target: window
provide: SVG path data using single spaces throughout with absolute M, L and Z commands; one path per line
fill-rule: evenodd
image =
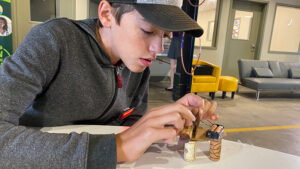
M 232 39 L 247 40 L 249 40 L 249 38 L 251 30 L 252 20 L 253 16 L 253 12 L 244 11 L 236 10 L 235 12 L 235 16 L 233 26 L 232 35 Z
M 299 19 L 300 13 L 300 8 L 283 6 L 278 5 L 276 8 L 276 12 L 273 27 L 272 36 L 269 50 L 272 52 L 276 52 L 295 53 L 300 53 L 300 17 Z
M 204 47 L 215 47 L 216 37 L 218 18 L 219 1 L 217 0 L 206 0 L 198 9 L 198 14 L 197 21 L 204 31 L 204 34 L 200 37 L 201 39 L 201 45 Z M 195 40 L 195 51 L 199 51 L 196 49 L 199 49 L 199 41 L 197 37 Z
M 30 0 L 30 7 L 31 21 L 43 22 L 49 19 L 57 17 L 56 16 L 56 0 Z

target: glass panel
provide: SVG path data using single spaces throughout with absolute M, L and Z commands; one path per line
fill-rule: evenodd
M 236 10 L 235 12 L 235 16 L 233 26 L 232 35 L 232 39 L 249 40 L 249 36 L 250 36 L 252 20 L 253 16 L 253 12 L 244 11 Z
M 56 0 L 30 0 L 30 7 L 31 21 L 34 21 L 43 22 L 49 19 L 57 17 L 56 16 Z
M 215 34 L 214 36 L 215 30 L 214 32 L 216 23 L 215 18 L 216 18 L 217 0 L 206 0 L 198 9 L 198 16 L 197 21 L 204 31 L 204 33 L 201 37 L 201 46 L 210 47 L 215 46 L 214 42 Z M 199 47 L 199 41 L 197 37 L 195 40 L 195 49 L 196 51 Z
M 291 52 L 299 52 L 300 44 L 300 17 L 299 19 L 300 13 L 300 8 L 290 7 L 281 6 L 277 6 L 276 12 L 273 29 L 271 42 L 270 47 L 270 51 Z
M 97 18 L 98 16 L 98 8 L 100 0 L 89 0 L 89 17 L 92 18 Z

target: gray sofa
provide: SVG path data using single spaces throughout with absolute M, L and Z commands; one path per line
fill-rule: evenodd
M 270 61 L 250 60 L 243 59 L 239 60 L 238 59 L 239 76 L 241 84 L 246 87 L 253 89 L 257 91 L 257 100 L 259 99 L 261 91 L 300 91 L 300 62 L 286 62 Z

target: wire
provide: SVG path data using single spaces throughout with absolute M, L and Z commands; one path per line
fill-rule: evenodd
M 183 32 L 181 42 L 181 52 L 180 50 L 181 54 L 181 61 L 184 72 L 188 75 L 192 76 L 194 73 L 196 65 L 198 65 L 200 58 L 202 50 L 201 47 L 201 38 L 199 38 L 199 52 L 196 64 L 193 66 L 192 67 L 191 73 L 190 73 L 186 70 L 185 65 L 183 59 L 183 50 L 184 38 L 185 32 Z
M 199 60 L 201 55 L 202 50 L 201 45 L 201 40 L 199 36 L 199 52 L 196 64 L 195 65 L 195 66 L 192 66 L 192 68 L 191 73 L 186 70 L 185 65 L 183 59 L 183 50 L 184 38 L 185 32 L 183 32 L 181 42 L 181 52 L 180 50 L 181 56 L 181 61 L 184 72 L 188 75 L 192 76 L 195 70 L 196 65 L 198 65 Z M 197 5 L 193 4 L 190 0 L 188 0 L 188 2 L 191 6 L 196 7 L 198 7 L 202 5 L 206 0 L 204 0 L 200 3 Z
M 211 121 L 207 120 L 211 125 L 214 125 Z
M 185 67 L 185 65 L 183 59 L 183 50 L 184 38 L 184 34 L 186 33 L 183 32 L 181 43 L 181 61 L 184 72 L 188 75 L 191 75 L 192 77 L 192 73 L 187 72 L 187 71 Z
M 211 126 L 207 124 L 202 120 L 201 121 L 202 123 L 209 127 L 211 127 Z
M 197 5 L 193 4 L 190 0 L 188 0 L 189 4 L 194 7 L 198 7 L 202 5 L 205 1 L 206 0 L 204 0 L 200 3 Z

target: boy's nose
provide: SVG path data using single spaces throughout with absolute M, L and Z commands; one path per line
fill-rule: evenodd
M 163 45 L 164 41 L 163 38 L 155 38 L 155 41 L 154 39 L 152 43 L 151 43 L 149 48 L 150 52 L 156 55 L 157 54 L 163 53 L 164 49 Z

